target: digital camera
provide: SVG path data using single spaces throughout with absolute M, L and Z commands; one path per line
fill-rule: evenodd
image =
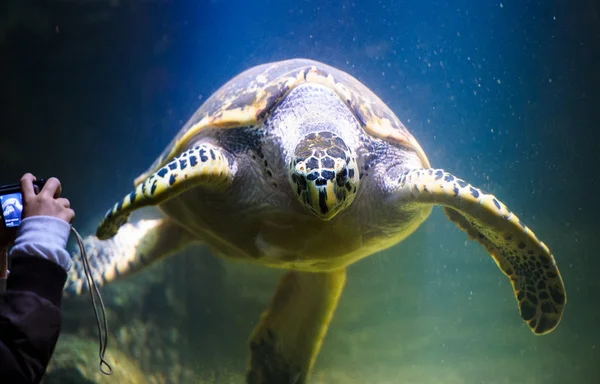
M 19 226 L 22 220 L 23 202 L 22 193 L 20 183 L 14 183 L 16 184 L 5 185 L 0 187 L 0 196 L 1 212 L 6 228 L 14 228 Z M 41 191 L 46 181 L 44 178 L 33 182 L 34 186 L 38 186 Z

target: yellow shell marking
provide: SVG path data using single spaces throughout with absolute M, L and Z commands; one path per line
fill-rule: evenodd
M 303 83 L 314 83 L 324 85 L 335 91 L 354 113 L 366 132 L 372 136 L 415 151 L 423 163 L 424 167 L 430 167 L 429 160 L 420 145 L 382 100 L 356 79 L 347 73 L 313 61 L 305 61 L 313 63 L 312 65 L 300 65 L 291 71 L 291 75 L 280 77 L 268 82 L 270 72 L 287 63 L 282 61 L 265 67 L 263 71 L 249 80 L 246 87 L 241 92 L 230 84 L 238 79 L 232 79 L 211 97 L 212 103 L 222 101 L 221 107 L 211 110 L 205 109 L 201 116 L 194 115 L 183 130 L 171 145 L 172 149 L 155 163 L 153 168 L 136 178 L 135 185 L 139 185 L 152 172 L 162 166 L 181 151 L 183 146 L 204 130 L 210 128 L 225 129 L 258 124 L 266 117 L 269 108 L 280 101 L 295 87 Z M 244 104 L 240 106 L 231 107 L 237 104 Z M 197 113 L 203 110 L 202 106 Z

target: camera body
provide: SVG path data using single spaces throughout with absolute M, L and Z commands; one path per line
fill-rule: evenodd
M 1 216 L 4 221 L 5 226 L 9 229 L 18 227 L 20 224 L 22 219 L 23 203 L 22 193 L 20 183 L 13 184 L 5 185 L 0 187 L 0 194 Z M 44 178 L 33 182 L 34 186 L 37 186 L 41 191 L 46 181 Z

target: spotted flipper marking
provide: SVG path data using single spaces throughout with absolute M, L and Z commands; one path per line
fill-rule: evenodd
M 403 173 L 398 181 L 398 196 L 401 201 L 444 205 L 447 216 L 472 238 L 482 244 L 492 256 L 499 267 L 510 278 L 519 306 L 521 316 L 535 334 L 542 335 L 553 331 L 560 322 L 567 299 L 564 284 L 554 258 L 546 245 L 501 202 L 493 195 L 487 194 L 465 182 L 442 170 L 434 169 L 418 169 Z
M 169 219 L 156 219 L 154 220 L 143 220 L 133 223 L 128 223 L 121 227 L 115 237 L 107 240 L 100 240 L 94 236 L 89 236 L 84 239 L 84 246 L 88 258 L 92 276 L 97 285 L 101 286 L 121 277 L 128 275 L 141 269 L 166 256 L 174 253 L 192 240 L 192 235 L 184 229 Z M 73 255 L 73 268 L 69 271 L 67 281 L 64 288 L 67 295 L 79 295 L 89 289 L 79 249 Z
M 247 377 L 247 384 L 267 384 L 271 383 L 292 384 L 304 384 L 307 380 L 326 334 L 345 284 L 346 270 L 342 269 L 337 271 L 325 273 L 314 273 L 291 271 L 284 275 L 268 310 L 263 313 L 261 320 L 250 338 L 250 347 L 251 355 Z
M 107 239 L 115 235 L 120 227 L 127 222 L 129 216 L 134 210 L 146 206 L 159 204 L 198 185 L 209 186 L 213 189 L 226 186 L 231 182 L 233 174 L 229 158 L 220 148 L 208 143 L 204 143 L 182 153 L 150 176 L 106 213 L 105 217 L 97 230 L 96 236 L 102 240 Z

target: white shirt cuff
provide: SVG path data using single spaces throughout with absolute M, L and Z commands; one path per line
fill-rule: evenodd
M 10 257 L 21 256 L 39 256 L 55 262 L 61 266 L 65 271 L 69 271 L 72 264 L 70 255 L 66 248 L 67 243 L 70 233 L 70 226 L 66 221 L 50 216 L 32 216 L 23 219 L 18 229 L 15 244 L 10 253 Z

